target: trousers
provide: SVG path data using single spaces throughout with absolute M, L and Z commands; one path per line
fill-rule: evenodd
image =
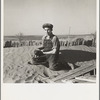
M 62 61 L 64 62 L 59 61 L 59 55 L 55 54 L 50 54 L 44 55 L 44 54 L 36 58 L 33 57 L 33 64 L 39 64 L 37 65 L 41 64 L 40 65 L 42 64 L 49 68 L 50 69 L 54 71 L 64 70 L 68 69 L 66 70 L 70 70 L 71 69 L 69 65 L 68 66 L 67 62 Z

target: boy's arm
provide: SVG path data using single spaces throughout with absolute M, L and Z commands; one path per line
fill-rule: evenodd
M 56 49 L 54 49 L 52 50 L 47 52 L 43 52 L 43 54 L 55 54 L 56 53 Z

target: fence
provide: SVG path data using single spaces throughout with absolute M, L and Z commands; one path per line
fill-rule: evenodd
M 72 46 L 83 45 L 90 46 L 94 46 L 95 48 L 96 44 L 96 38 L 92 38 L 94 37 L 90 38 L 79 38 L 67 39 L 69 38 L 65 39 L 59 39 L 60 43 L 60 46 L 68 46 L 66 47 Z M 42 44 L 42 41 L 40 40 L 25 40 L 27 41 L 22 41 L 21 43 L 18 41 L 5 41 L 4 44 L 4 48 L 9 47 L 15 47 L 28 46 L 38 46 Z
M 94 46 L 95 48 L 96 44 L 96 40 L 92 39 L 93 40 L 86 40 L 82 39 L 78 39 L 74 41 L 69 40 L 71 41 L 67 40 L 60 40 L 60 46 L 68 46 L 66 47 L 71 46 L 84 45 L 89 46 Z
M 31 41 L 22 41 L 21 43 L 18 41 L 5 41 L 4 44 L 4 48 L 9 47 L 15 47 L 28 46 L 38 46 L 42 44 L 43 43 L 39 40 L 33 41 L 35 40 Z

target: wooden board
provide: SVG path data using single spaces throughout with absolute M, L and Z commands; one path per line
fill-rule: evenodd
M 75 77 L 75 79 L 85 81 L 89 82 L 96 83 L 96 78 L 92 77 L 87 76 L 89 77 L 83 76 L 79 76 L 81 77 Z
M 77 76 L 84 74 L 96 68 L 96 65 L 94 63 L 93 65 L 85 66 L 80 67 L 70 71 L 57 77 L 53 79 L 52 80 L 52 81 L 57 82 L 61 82 L 61 80 L 65 80 L 63 79 L 68 80 L 69 80 L 76 77 Z

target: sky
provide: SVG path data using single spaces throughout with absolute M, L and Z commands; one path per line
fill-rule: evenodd
M 53 30 L 54 34 L 58 35 L 79 34 L 83 34 L 92 33 L 96 31 L 96 0 L 4 0 L 4 10 L 3 8 L 4 14 L 4 34 L 5 36 L 10 35 L 15 35 L 19 33 L 23 33 L 25 35 L 44 35 L 45 31 L 42 29 L 42 25 L 45 23 L 50 23 L 54 25 L 54 26 Z

